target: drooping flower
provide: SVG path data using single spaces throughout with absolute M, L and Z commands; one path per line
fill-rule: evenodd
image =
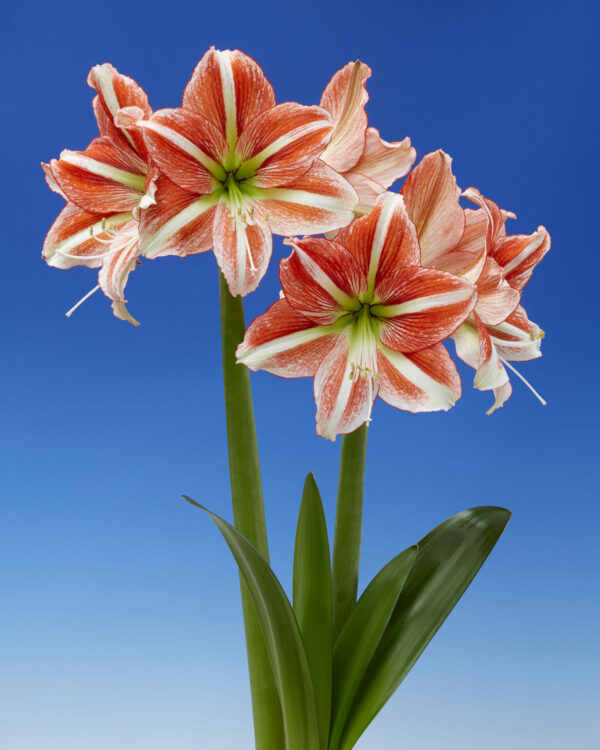
M 93 106 L 100 133 L 83 152 L 64 150 L 59 158 L 43 166 L 48 185 L 67 200 L 67 204 L 51 228 L 45 240 L 42 255 L 49 265 L 63 269 L 81 265 L 99 269 L 98 286 L 111 301 L 115 317 L 137 324 L 126 308 L 124 290 L 129 274 L 135 267 L 139 253 L 139 213 L 154 201 L 156 171 L 151 167 L 143 138 L 134 123 L 143 116 L 149 117 L 152 112 L 145 93 L 134 80 L 119 73 L 112 65 L 106 63 L 92 68 L 88 77 L 88 84 L 97 91 Z
M 508 362 L 529 360 L 541 356 L 540 346 L 543 333 L 539 327 L 530 321 L 520 302 L 520 294 L 537 264 L 550 248 L 550 238 L 545 228 L 541 227 L 531 235 L 507 235 L 505 225 L 507 218 L 515 218 L 513 213 L 501 210 L 495 203 L 486 199 L 473 187 L 462 194 L 478 205 L 477 209 L 463 209 L 459 202 L 461 194 L 451 169 L 451 159 L 440 151 L 427 155 L 409 176 L 402 189 L 409 215 L 417 227 L 424 265 L 444 270 L 472 281 L 477 287 L 477 304 L 469 317 L 453 335 L 458 356 L 476 370 L 474 385 L 481 390 L 494 390 L 495 401 L 488 414 L 503 405 L 513 392 L 506 367 L 525 380 Z M 542 399 L 528 383 L 524 381 L 543 403 Z
M 393 184 L 396 180 L 406 175 L 415 161 L 416 153 L 408 137 L 398 142 L 389 143 L 381 138 L 376 128 L 369 127 L 365 107 L 369 99 L 365 83 L 371 75 L 371 68 L 360 61 L 350 62 L 333 76 L 323 93 L 320 105 L 331 114 L 334 128 L 331 139 L 320 159 L 342 174 L 354 187 L 359 197 L 359 202 L 355 210 L 360 215 L 368 212 L 375 204 L 377 197 Z
M 157 204 L 146 211 L 141 221 L 142 251 L 148 258 L 169 252 L 182 255 L 213 250 L 233 295 L 244 295 L 255 289 L 266 271 L 272 250 L 272 233 L 283 235 L 319 233 L 337 229 L 351 222 L 357 198 L 353 186 L 319 158 L 329 142 L 332 131 L 331 116 L 321 107 L 307 107 L 291 102 L 276 105 L 273 88 L 256 62 L 241 52 L 210 49 L 199 63 L 184 91 L 182 109 L 164 109 L 139 122 L 151 157 L 163 174 L 157 181 Z
M 313 376 L 317 413 L 317 433 L 328 438 L 352 431 L 369 419 L 376 395 L 395 407 L 414 412 L 449 409 L 461 394 L 458 372 L 441 341 L 454 332 L 470 313 L 477 297 L 472 283 L 446 272 L 422 267 L 416 229 L 408 217 L 402 196 L 390 193 L 380 196 L 373 211 L 339 232 L 334 241 L 320 238 L 289 239 L 294 253 L 280 264 L 280 277 L 284 296 L 251 324 L 237 353 L 238 360 L 253 370 L 262 369 L 283 377 Z

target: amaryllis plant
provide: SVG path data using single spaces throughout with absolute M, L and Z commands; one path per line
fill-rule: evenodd
M 82 151 L 67 151 L 43 166 L 48 186 L 68 201 L 44 240 L 43 257 L 51 266 L 99 268 L 98 286 L 111 301 L 115 317 L 138 325 L 126 308 L 125 284 L 141 258 L 181 257 L 213 250 L 219 269 L 224 384 L 234 526 L 203 508 L 221 531 L 239 567 L 257 750 L 349 750 L 389 699 L 473 579 L 508 522 L 509 510 L 481 506 L 456 514 L 390 561 L 357 597 L 367 436 L 376 397 L 395 408 L 411 412 L 449 410 L 461 396 L 461 380 L 451 352 L 475 370 L 474 387 L 494 393 L 490 414 L 511 396 L 510 372 L 527 382 L 510 363 L 539 357 L 543 330 L 529 319 L 520 299 L 533 271 L 551 245 L 544 226 L 529 235 L 510 235 L 505 224 L 515 217 L 472 187 L 462 192 L 456 183 L 450 157 L 440 149 L 418 162 L 409 138 L 387 143 L 366 120 L 368 65 L 351 61 L 333 76 L 316 106 L 277 102 L 273 88 L 257 63 L 242 52 L 208 50 L 184 89 L 181 107 L 152 110 L 142 87 L 107 63 L 93 67 L 87 81 L 97 93 L 92 103 L 100 134 Z M 249 371 L 261 369 L 284 378 L 313 377 L 317 435 L 333 440 L 342 435 L 336 520 L 332 554 L 321 499 L 312 473 L 308 475 L 302 495 L 294 554 L 293 596 L 289 598 L 270 567 Z M 245 329 L 242 297 L 257 289 L 272 260 L 272 234 L 283 236 L 291 254 L 279 262 L 280 296 Z M 399 178 L 406 178 L 399 191 L 390 189 Z

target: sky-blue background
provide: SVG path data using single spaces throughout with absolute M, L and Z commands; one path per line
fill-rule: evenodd
M 93 64 L 110 61 L 145 87 L 153 107 L 176 106 L 192 69 L 209 45 L 243 49 L 260 61 L 281 100 L 316 103 L 329 77 L 348 60 L 359 58 L 372 65 L 370 120 L 389 141 L 410 135 L 420 156 L 441 146 L 452 155 L 460 186 L 473 185 L 519 215 L 512 231 L 531 232 L 542 222 L 552 233 L 553 247 L 526 290 L 523 303 L 547 332 L 543 359 L 521 366 L 550 404 L 544 409 L 517 381 L 511 402 L 492 417 L 484 416 L 490 397 L 470 389 L 472 373 L 464 368 L 464 397 L 449 414 L 412 416 L 377 404 L 369 444 L 362 585 L 394 554 L 452 513 L 477 504 L 503 504 L 515 511 L 510 526 L 480 575 L 401 688 L 358 745 L 359 750 L 553 750 L 598 748 L 598 648 L 598 347 L 597 229 L 598 13 L 591 2 L 327 2 L 105 2 L 12 3 L 3 13 L 0 52 L 3 74 L 1 241 L 2 245 L 0 445 L 1 478 L 0 745 L 7 750 L 224 750 L 251 747 L 251 722 L 235 567 L 217 531 L 177 497 L 185 491 L 230 518 L 220 370 L 216 267 L 212 255 L 147 262 L 131 277 L 127 292 L 139 329 L 113 319 L 106 300 L 98 293 L 68 320 L 63 313 L 96 283 L 93 270 L 49 270 L 39 258 L 44 235 L 63 203 L 44 185 L 39 164 L 66 148 L 83 148 L 96 133 L 85 76 Z M 314 470 L 332 523 L 339 447 L 315 437 L 311 381 L 284 381 L 261 373 L 253 377 L 273 565 L 289 587 L 293 536 L 303 475 Z M 275 262 L 258 291 L 247 299 L 248 318 L 263 311 L 279 292 Z M 275 261 L 284 253 L 277 239 Z

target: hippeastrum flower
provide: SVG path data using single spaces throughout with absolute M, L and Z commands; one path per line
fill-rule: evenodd
M 416 225 L 422 252 L 422 264 L 458 275 L 473 282 L 478 292 L 477 304 L 468 319 L 453 335 L 459 357 L 476 370 L 474 385 L 481 390 L 494 390 L 495 401 L 488 414 L 503 405 L 512 392 L 506 367 L 525 380 L 508 362 L 541 357 L 540 346 L 543 333 L 539 327 L 528 320 L 526 312 L 519 304 L 521 291 L 536 265 L 550 247 L 550 237 L 543 226 L 531 235 L 506 235 L 505 220 L 516 217 L 513 213 L 501 210 L 496 204 L 483 198 L 476 189 L 470 188 L 462 194 L 479 205 L 478 209 L 463 209 L 459 202 L 461 192 L 452 173 L 450 157 L 439 151 L 427 155 L 411 173 L 402 188 L 409 216 Z M 543 401 L 526 380 L 535 395 Z
M 152 112 L 145 93 L 134 80 L 118 73 L 112 65 L 107 63 L 93 67 L 87 81 L 98 93 L 92 102 L 101 135 L 92 141 L 84 151 L 62 151 L 60 158 L 43 165 L 48 185 L 67 200 L 67 204 L 51 228 L 45 240 L 42 255 L 49 265 L 62 269 L 80 265 L 99 269 L 98 286 L 112 301 L 112 308 L 116 317 L 138 325 L 125 306 L 124 290 L 129 274 L 135 267 L 139 253 L 139 216 L 141 211 L 153 202 L 155 171 L 149 164 L 144 140 L 134 123 L 143 116 L 150 116 Z
M 279 272 L 284 296 L 251 324 L 237 352 L 238 360 L 253 370 L 263 369 L 282 377 L 313 376 L 317 413 L 317 433 L 328 438 L 352 431 L 369 419 L 376 394 L 392 406 L 413 412 L 448 410 L 460 396 L 460 381 L 456 368 L 441 341 L 454 332 L 474 308 L 476 293 L 471 283 L 446 272 L 422 267 L 416 229 L 408 217 L 402 197 L 388 192 L 380 197 L 373 211 L 339 232 L 334 241 L 320 238 L 289 239 L 293 254 L 281 263 Z
M 255 289 L 266 271 L 272 250 L 272 233 L 282 235 L 322 233 L 347 225 L 352 219 L 357 197 L 352 185 L 318 158 L 329 142 L 333 128 L 330 115 L 321 107 L 309 107 L 290 102 L 277 105 L 271 85 L 256 62 L 241 52 L 209 50 L 202 58 L 185 89 L 182 109 L 164 109 L 139 122 L 151 157 L 163 174 L 157 182 L 157 204 L 144 213 L 141 224 L 143 254 L 149 257 L 170 252 L 181 255 L 212 249 L 233 295 L 244 295 Z
M 343 175 L 355 188 L 359 197 L 359 203 L 355 210 L 357 214 L 367 213 L 375 204 L 377 197 L 393 184 L 396 180 L 406 175 L 415 161 L 416 153 L 408 136 L 399 142 L 388 143 L 381 138 L 377 129 L 368 125 L 365 106 L 369 99 L 366 89 L 366 81 L 371 75 L 371 68 L 360 61 L 350 62 L 333 76 L 323 93 L 320 105 L 331 114 L 334 128 L 331 139 L 321 158 L 325 162 Z

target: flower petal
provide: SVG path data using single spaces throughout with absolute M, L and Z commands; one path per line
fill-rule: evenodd
M 143 132 L 150 156 L 163 173 L 182 188 L 200 194 L 209 194 L 219 185 L 218 180 L 224 180 L 226 175 L 220 163 L 227 155 L 227 145 L 221 133 L 214 125 L 201 115 L 181 109 L 165 109 L 157 111 L 149 120 L 140 121 L 139 125 Z
M 367 118 L 364 108 L 369 98 L 366 88 L 366 81 L 371 75 L 371 69 L 362 62 L 350 62 L 333 76 L 324 91 L 320 105 L 330 113 L 333 119 L 334 131 L 330 142 L 322 157 L 324 161 L 339 172 L 349 171 L 358 161 L 365 147 L 365 133 L 367 126 Z
M 503 276 L 502 269 L 492 258 L 486 258 L 482 272 L 477 283 L 478 296 L 476 310 L 484 325 L 496 325 L 502 323 L 515 309 L 519 303 L 520 293 L 508 285 Z
M 129 211 L 134 209 L 139 203 L 144 194 L 147 170 L 146 165 L 134 151 L 122 149 L 107 137 L 100 137 L 93 140 L 84 152 L 64 150 L 61 154 L 60 159 L 51 161 L 50 166 L 53 178 L 68 199 L 86 211 L 102 214 L 118 211 Z
M 100 267 L 107 252 L 107 245 L 114 230 L 120 228 L 132 219 L 132 214 L 128 212 L 112 215 L 106 218 L 99 215 L 86 212 L 73 204 L 67 204 L 51 227 L 44 241 L 42 256 L 50 266 L 65 269 L 80 265 L 92 268 Z
M 537 231 L 530 235 L 513 235 L 499 238 L 494 246 L 493 256 L 496 261 L 503 269 L 506 280 L 515 289 L 521 291 L 530 279 L 535 267 L 549 250 L 551 243 L 550 235 L 544 227 L 540 226 Z
M 476 303 L 476 289 L 470 282 L 442 271 L 420 267 L 411 267 L 397 270 L 385 278 L 375 289 L 376 298 L 382 303 L 371 307 L 371 313 L 381 319 L 380 339 L 384 345 L 398 352 L 412 352 L 437 344 L 454 332 L 469 315 Z
M 292 255 L 280 262 L 280 279 L 285 297 L 295 310 L 317 324 L 331 325 L 347 311 L 360 309 L 360 304 L 356 300 L 360 292 L 366 288 L 365 278 L 358 263 L 348 250 L 336 242 L 320 238 L 304 238 L 306 239 L 286 241 L 295 249 Z
M 112 306 L 113 312 L 117 318 L 131 323 L 135 326 L 140 325 L 129 313 L 125 305 L 124 289 L 131 271 L 135 269 L 139 253 L 138 242 L 138 229 L 136 220 L 122 228 L 122 236 L 114 241 L 98 275 L 99 285 L 105 295 L 112 300 Z
M 232 51 L 228 50 L 222 51 L 211 48 L 198 64 L 185 90 L 183 98 L 183 107 L 203 116 L 216 126 L 225 137 L 231 149 L 235 148 L 237 139 L 251 120 L 265 110 L 275 106 L 275 96 L 271 85 L 258 64 L 251 58 L 238 50 Z
M 355 208 L 355 213 L 359 216 L 367 214 L 375 206 L 380 195 L 385 192 L 384 187 L 372 179 L 364 175 L 354 172 L 347 172 L 342 176 L 350 183 L 357 193 L 358 199 L 358 203 Z
M 227 281 L 232 296 L 244 296 L 256 288 L 266 272 L 272 252 L 272 234 L 259 206 L 253 205 L 253 223 L 246 223 L 240 215 L 234 215 L 230 207 L 224 200 L 220 200 L 217 206 L 213 226 L 213 250 L 220 268 Z
M 396 408 L 412 412 L 446 411 L 452 407 L 461 394 L 461 382 L 456 368 L 442 343 L 407 355 L 386 348 L 382 346 L 378 347 L 379 395 L 386 402 Z
M 357 201 L 356 193 L 349 183 L 340 175 L 321 161 L 317 159 L 306 173 L 284 187 L 280 188 L 253 189 L 251 195 L 262 205 L 272 233 L 287 236 L 302 234 L 315 234 L 332 231 L 348 224 L 354 217 L 353 209 Z
M 318 326 L 294 310 L 284 298 L 274 303 L 265 313 L 254 320 L 247 329 L 244 339 L 237 349 L 237 360 L 254 371 L 264 370 L 276 375 L 287 378 L 311 376 L 315 375 L 322 360 L 334 345 L 339 334 L 328 327 Z
M 338 336 L 335 345 L 323 359 L 315 376 L 314 390 L 317 407 L 316 421 L 318 435 L 334 441 L 337 434 L 349 434 L 369 419 L 377 392 L 379 381 L 360 376 L 352 378 L 352 364 L 349 360 L 350 351 L 348 335 L 343 333 Z
M 379 197 L 376 207 L 367 215 L 360 218 L 338 233 L 335 240 L 345 246 L 359 262 L 368 280 L 369 288 L 372 292 L 380 279 L 384 279 L 399 267 L 419 265 L 420 253 L 415 228 L 408 217 L 402 196 L 391 193 L 386 193 Z
M 294 103 L 284 103 L 263 112 L 251 121 L 240 137 L 235 150 L 235 163 L 241 164 L 235 174 L 237 180 L 249 179 L 250 184 L 259 187 L 277 187 L 290 182 L 304 174 L 323 151 L 331 136 L 332 128 L 330 115 L 319 107 L 309 107 Z
M 541 342 L 545 335 L 540 327 L 528 319 L 527 314 L 523 307 L 519 305 L 513 313 L 504 321 L 498 325 L 491 325 L 487 327 L 491 339 L 497 349 L 500 356 L 507 361 L 526 361 L 541 357 Z
M 114 122 L 115 117 L 121 108 L 134 106 L 140 108 L 146 117 L 150 117 L 152 110 L 148 102 L 147 96 L 143 90 L 133 79 L 121 74 L 109 63 L 93 66 L 87 80 L 89 86 L 93 88 L 98 92 L 98 96 L 94 99 L 93 106 L 101 135 L 109 137 L 125 149 L 133 147 L 142 158 L 146 159 L 146 150 L 142 135 L 135 129 L 117 127 Z
M 431 266 L 436 259 L 457 245 L 462 236 L 465 222 L 463 210 L 459 204 L 460 189 L 456 184 L 456 180 L 451 170 L 451 158 L 441 150 L 426 155 L 408 177 L 401 191 L 405 199 L 408 215 L 416 227 L 421 249 L 422 265 Z
M 140 252 L 149 258 L 171 255 L 184 256 L 204 252 L 212 248 L 212 230 L 218 196 L 199 196 L 184 190 L 161 174 L 156 181 L 156 203 L 147 207 L 142 213 L 140 224 Z
M 358 173 L 374 180 L 385 188 L 389 188 L 396 180 L 408 174 L 416 158 L 416 150 L 412 147 L 410 138 L 406 137 L 402 141 L 389 143 L 381 138 L 377 129 L 370 127 L 366 130 L 365 146 L 359 161 L 352 167 L 352 172 Z

